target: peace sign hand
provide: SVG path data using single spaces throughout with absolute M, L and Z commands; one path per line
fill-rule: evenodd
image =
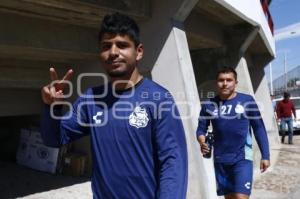
M 64 77 L 60 80 L 59 81 L 58 76 L 54 68 L 50 68 L 49 73 L 50 73 L 50 77 L 52 81 L 53 82 L 43 87 L 41 91 L 42 99 L 45 104 L 51 105 L 53 102 L 62 100 L 63 92 L 64 89 L 66 84 L 65 81 L 69 81 L 71 78 L 73 74 L 73 70 L 72 69 L 68 70 Z

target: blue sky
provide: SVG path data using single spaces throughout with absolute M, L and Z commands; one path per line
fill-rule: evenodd
M 274 27 L 275 31 L 276 51 L 276 58 L 272 62 L 273 80 L 275 79 L 284 73 L 284 54 L 286 54 L 287 66 L 287 71 L 300 65 L 300 0 L 273 0 L 269 8 L 273 19 Z M 265 67 L 265 72 L 269 82 L 270 81 L 269 72 L 269 66 Z

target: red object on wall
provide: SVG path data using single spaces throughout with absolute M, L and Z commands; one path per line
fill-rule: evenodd
M 271 2 L 271 0 L 261 0 L 261 4 L 264 12 L 268 21 L 269 26 L 272 33 L 273 35 L 274 33 L 274 26 L 273 22 L 272 17 L 269 10 L 269 6 Z

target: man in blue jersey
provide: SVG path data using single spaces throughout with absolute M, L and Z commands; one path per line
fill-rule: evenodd
M 213 149 L 214 157 L 214 163 L 217 186 L 217 195 L 225 195 L 225 199 L 248 199 L 251 193 L 253 170 L 253 159 L 251 126 L 262 155 L 260 166 L 262 173 L 270 166 L 269 155 L 269 149 L 268 140 L 264 124 L 261 117 L 258 107 L 252 96 L 236 92 L 237 78 L 237 74 L 235 70 L 228 67 L 224 67 L 217 73 L 217 83 L 218 95 L 209 101 L 202 103 L 197 133 L 197 138 L 200 145 L 203 156 L 209 152 L 209 147 L 205 142 L 207 129 L 211 123 L 214 137 Z
M 98 199 L 184 199 L 186 195 L 187 183 L 187 151 L 184 131 L 175 102 L 167 90 L 154 82 L 145 78 L 138 72 L 137 65 L 143 55 L 143 46 L 139 39 L 139 29 L 134 20 L 124 15 L 116 13 L 104 17 L 99 34 L 100 54 L 100 60 L 110 79 L 108 83 L 98 87 L 91 88 L 78 98 L 65 118 L 61 119 L 54 118 L 50 115 L 61 116 L 61 105 L 53 106 L 61 101 L 64 91 L 64 81 L 71 78 L 73 71 L 69 70 L 61 81 L 59 81 L 54 68 L 50 68 L 50 74 L 52 81 L 56 80 L 55 84 L 42 87 L 42 97 L 45 107 L 41 125 L 42 138 L 47 145 L 54 146 L 60 146 L 90 134 L 93 161 L 92 184 L 93 198 Z

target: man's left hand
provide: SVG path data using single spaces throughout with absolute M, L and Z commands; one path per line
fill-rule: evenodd
M 261 160 L 260 167 L 260 169 L 261 173 L 265 172 L 270 165 L 270 161 L 268 160 Z

